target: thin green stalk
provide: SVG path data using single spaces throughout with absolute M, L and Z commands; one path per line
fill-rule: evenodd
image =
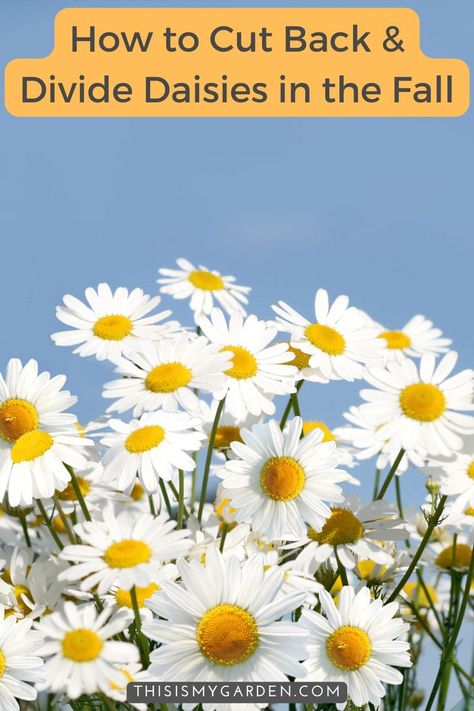
M 425 711 L 430 711 L 432 707 L 442 680 L 444 672 L 444 665 L 446 660 L 450 660 L 459 634 L 466 611 L 471 591 L 471 586 L 474 576 L 474 547 L 473 547 L 463 595 L 457 616 L 455 626 L 451 634 L 441 657 L 439 670 L 434 683 Z
M 134 586 L 130 590 L 132 604 L 134 615 L 135 625 L 137 632 L 137 640 L 140 652 L 141 661 L 145 670 L 149 665 L 149 649 L 148 642 L 141 630 L 142 624 L 136 592 L 136 587 Z
M 229 528 L 228 524 L 224 522 L 223 525 L 221 536 L 220 545 L 220 551 L 222 552 L 224 549 L 225 542 L 226 538 Z
M 69 540 L 72 544 L 76 544 L 77 540 L 72 528 L 71 529 L 70 523 L 63 509 L 58 497 L 54 497 L 54 502 L 60 518 L 65 530 L 65 532 Z
M 458 612 L 461 587 L 461 583 L 459 576 L 456 572 L 452 572 L 451 577 L 451 586 L 450 603 L 448 615 L 448 638 L 454 628 Z M 443 711 L 445 707 L 451 676 L 451 671 L 452 667 L 451 662 L 448 658 L 445 664 L 442 678 L 440 686 L 440 690 L 438 702 L 438 711 Z M 457 537 L 455 535 L 453 547 L 453 560 L 455 557 L 455 552 Z
M 168 484 L 179 505 L 179 500 L 180 496 L 179 492 L 176 488 L 176 487 L 172 481 L 169 481 Z M 183 509 L 184 515 L 187 519 L 189 517 L 189 513 L 187 508 L 184 504 L 184 498 L 183 501 Z
M 148 497 L 149 506 L 150 512 L 153 517 L 156 517 L 156 510 L 153 498 L 154 497 L 150 494 Z
M 181 529 L 183 525 L 184 507 L 184 472 L 180 469 L 178 473 L 179 477 L 178 507 L 177 524 L 177 529 Z
M 64 546 L 57 533 L 51 521 L 41 500 L 37 499 L 37 504 L 43 519 L 50 532 L 51 535 L 56 544 L 61 551 L 63 550 Z
M 341 579 L 343 586 L 348 586 L 348 582 L 347 573 L 338 556 L 336 548 L 335 549 L 335 553 L 338 569 L 339 575 Z
M 379 500 L 383 498 L 392 480 L 395 475 L 399 465 L 406 451 L 402 448 L 398 454 L 386 478 L 377 494 L 375 500 Z
M 447 500 L 447 496 L 442 496 L 440 501 L 428 525 L 419 547 L 413 557 L 412 560 L 405 573 L 394 590 L 388 598 L 387 603 L 394 601 L 406 583 L 410 579 L 411 575 L 415 569 L 420 558 L 431 537 L 432 532 L 436 526 L 440 518 Z
M 169 518 L 173 517 L 172 516 L 172 510 L 170 502 L 166 488 L 163 480 L 160 477 L 159 482 L 159 484 L 163 498 L 168 514 Z
M 375 500 L 377 496 L 378 488 L 380 484 L 380 479 L 381 471 L 378 467 L 375 472 L 374 484 L 373 491 L 373 500 Z
M 206 456 L 201 492 L 198 514 L 198 519 L 201 523 L 204 506 L 206 502 L 207 491 L 209 475 L 215 439 L 221 415 L 225 402 L 225 398 L 219 401 L 213 423 L 209 440 Z
M 283 430 L 285 426 L 292 408 L 295 414 L 296 415 L 300 415 L 298 396 L 298 394 L 302 387 L 304 382 L 305 381 L 301 380 L 296 384 L 296 393 L 291 394 L 289 398 L 283 414 L 282 418 L 280 422 L 280 429 Z M 296 409 L 294 408 L 296 403 Z
M 402 500 L 401 490 L 400 477 L 395 477 L 395 485 L 397 505 L 399 513 L 399 517 L 403 520 L 404 518 L 404 514 Z
M 32 546 L 30 537 L 28 529 L 28 526 L 25 513 L 21 510 L 19 510 L 18 517 L 20 521 L 22 528 L 25 540 L 27 547 L 31 548 Z
M 293 409 L 295 416 L 299 417 L 302 415 L 301 414 L 298 397 L 298 389 L 297 392 L 291 394 L 291 400 Z
M 87 521 L 92 521 L 92 517 L 91 517 L 86 503 L 78 482 L 75 474 L 73 468 L 66 464 L 64 465 L 70 474 L 71 478 L 71 483 L 75 493 L 77 499 L 81 509 L 84 516 Z

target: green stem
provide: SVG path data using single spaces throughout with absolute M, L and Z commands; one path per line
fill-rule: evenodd
M 177 529 L 181 529 L 183 525 L 184 505 L 184 472 L 180 468 L 179 473 L 179 481 L 178 504 Z
M 226 538 L 229 528 L 228 524 L 224 522 L 223 525 L 221 536 L 220 545 L 220 551 L 222 552 L 224 548 Z
M 337 550 L 335 548 L 335 554 L 337 562 L 338 570 L 343 586 L 349 586 L 346 570 L 342 564 L 337 554 Z
M 64 465 L 70 474 L 71 478 L 71 483 L 75 493 L 77 499 L 81 509 L 84 516 L 87 521 L 92 521 L 92 517 L 91 517 L 86 503 L 78 482 L 75 474 L 73 468 L 66 464 Z
M 65 513 L 59 500 L 58 497 L 54 497 L 53 499 L 60 518 L 65 530 L 67 536 L 72 545 L 77 543 L 76 538 Z
M 381 471 L 378 467 L 375 472 L 375 477 L 373 491 L 373 500 L 375 500 L 377 495 L 378 489 L 380 483 L 380 479 Z
M 471 555 L 471 559 L 464 590 L 459 610 L 454 628 L 445 647 L 445 649 L 441 657 L 439 670 L 434 683 L 425 711 L 430 711 L 432 707 L 442 680 L 444 672 L 444 668 L 446 660 L 450 660 L 459 634 L 466 611 L 471 591 L 471 586 L 474 575 L 474 546 Z
M 404 518 L 404 514 L 402 500 L 401 490 L 400 477 L 395 477 L 395 485 L 397 505 L 399 513 L 400 518 L 403 520 Z
M 299 415 L 300 413 L 299 409 L 298 394 L 305 381 L 301 380 L 296 384 L 296 393 L 291 394 L 289 398 L 283 414 L 282 418 L 280 422 L 280 429 L 283 430 L 285 426 L 292 408 L 293 408 L 295 415 Z M 296 409 L 294 408 L 296 403 Z
M 432 517 L 431 517 L 428 525 L 419 547 L 413 557 L 412 560 L 405 573 L 394 590 L 388 598 L 387 603 L 394 601 L 406 583 L 410 578 L 423 552 L 431 537 L 432 532 L 436 526 L 440 518 L 447 500 L 447 496 L 442 496 L 440 501 Z
M 177 501 L 179 507 L 180 494 L 176 487 L 172 481 L 169 481 L 168 484 L 171 490 Z M 184 504 L 184 498 L 183 501 L 183 509 L 184 515 L 187 519 L 189 517 L 189 513 L 186 506 Z
M 62 552 L 64 546 L 57 533 L 51 521 L 41 500 L 37 499 L 37 504 L 42 517 L 45 523 L 48 528 L 53 539 L 58 547 Z
M 26 544 L 28 548 L 31 548 L 32 546 L 27 523 L 26 516 L 22 510 L 20 510 L 18 514 L 18 517 L 20 521 L 22 528 Z
M 142 663 L 145 670 L 149 665 L 149 658 L 148 641 L 141 632 L 142 624 L 136 592 L 136 587 L 134 586 L 130 590 L 133 610 L 134 614 L 135 624 L 137 632 L 137 639 Z
M 459 600 L 461 589 L 461 582 L 457 573 L 452 571 L 451 578 L 451 588 L 450 603 L 448 615 L 448 639 L 454 628 L 459 606 Z M 445 664 L 442 678 L 440 686 L 440 690 L 438 702 L 438 711 L 443 711 L 445 707 L 450 682 L 452 665 L 450 659 L 447 659 Z M 455 558 L 455 551 L 457 540 L 455 535 L 453 547 L 453 558 Z
M 151 494 L 148 496 L 149 506 L 150 512 L 153 517 L 156 517 L 156 511 L 153 497 Z
M 213 451 L 215 439 L 221 415 L 225 402 L 225 398 L 219 401 L 216 412 L 209 440 L 206 456 L 205 466 L 204 470 L 198 514 L 198 519 L 201 524 L 203 511 L 206 500 L 209 475 Z
M 159 482 L 159 484 L 163 498 L 168 514 L 169 518 L 173 517 L 172 516 L 172 511 L 170 502 L 166 488 L 163 480 L 160 477 Z
M 402 448 L 398 454 L 392 466 L 375 499 L 375 500 L 379 500 L 383 498 L 392 480 L 395 475 L 399 465 L 406 451 Z

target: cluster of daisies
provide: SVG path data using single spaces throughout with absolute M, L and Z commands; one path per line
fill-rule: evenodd
M 473 370 L 456 370 L 457 355 L 439 329 L 419 314 L 399 330 L 389 330 L 339 295 L 333 302 L 321 288 L 303 315 L 281 300 L 265 320 L 246 312 L 250 288 L 235 284 L 235 279 L 179 258 L 176 269 L 160 269 L 160 293 L 188 301 L 195 323 L 184 327 L 161 307 L 161 297 L 102 284 L 85 290 L 85 300 L 66 294 L 56 316 L 66 329 L 53 334 L 54 343 L 113 364 L 113 374 L 102 390 L 109 407 L 92 422 L 81 425 L 71 411 L 77 400 L 65 388 L 66 377 L 39 370 L 37 361 L 10 360 L 0 378 L 0 709 L 132 709 L 125 697 L 129 681 L 341 681 L 347 683 L 348 701 L 336 708 L 384 709 L 445 708 L 450 682 L 467 701 L 473 689 L 472 671 L 457 655 L 474 610 L 474 463 Z M 359 402 L 350 408 L 337 428 L 330 429 L 317 409 L 318 390 L 333 381 L 363 381 Z M 426 498 L 417 510 L 403 510 L 401 490 L 415 475 L 414 466 L 426 477 Z M 420 690 L 416 663 L 424 649 L 439 653 L 432 689 Z M 314 409 L 303 414 L 298 395 L 303 387 L 314 392 Z M 358 465 L 365 460 L 363 482 L 364 499 L 357 495 Z

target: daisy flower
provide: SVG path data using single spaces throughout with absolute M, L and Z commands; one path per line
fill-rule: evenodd
M 452 506 L 454 510 L 463 511 L 467 508 L 474 508 L 474 453 L 458 453 L 453 461 L 443 462 L 432 462 L 430 467 L 425 470 L 429 473 L 432 474 L 440 485 L 440 492 L 444 495 L 452 497 Z
M 0 621 L 0 706 L 3 711 L 19 711 L 18 699 L 29 701 L 34 701 L 37 697 L 37 692 L 33 685 L 43 680 L 43 660 L 40 655 L 43 651 L 43 640 L 41 634 L 31 629 L 32 620 L 18 620 L 12 615 Z M 1 618 L 3 618 L 3 610 L 0 610 Z
M 195 681 L 287 681 L 287 674 L 300 677 L 303 673 L 303 666 L 297 661 L 305 657 L 306 632 L 293 622 L 277 620 L 299 607 L 305 596 L 304 592 L 293 592 L 285 596 L 277 597 L 283 582 L 283 573 L 275 567 L 265 572 L 259 560 L 248 560 L 241 564 L 234 556 L 225 561 L 221 555 L 212 545 L 206 555 L 205 566 L 196 560 L 177 562 L 183 585 L 170 582 L 163 583 L 162 593 L 148 604 L 159 618 L 143 624 L 143 633 L 162 644 L 151 653 L 150 675 L 162 680 L 185 681 L 191 678 Z
M 353 455 L 349 447 L 345 446 L 340 440 L 339 442 L 335 429 L 330 429 L 324 421 L 314 420 L 307 420 L 303 422 L 303 432 L 304 436 L 315 430 L 320 430 L 323 436 L 321 442 L 336 442 L 336 450 L 335 450 L 338 461 L 338 465 L 351 468 L 355 466 Z M 348 481 L 357 485 L 361 483 L 356 479 L 351 477 Z
M 276 329 L 252 314 L 246 318 L 239 312 L 234 312 L 227 323 L 222 311 L 216 308 L 212 310 L 210 318 L 202 317 L 199 322 L 203 332 L 213 344 L 219 347 L 220 351 L 232 356 L 230 366 L 225 371 L 225 384 L 213 395 L 218 400 L 226 396 L 226 407 L 237 419 L 244 420 L 247 415 L 259 416 L 263 413 L 270 415 L 274 414 L 276 408 L 271 399 L 275 394 L 286 395 L 295 391 L 294 383 L 297 369 L 287 363 L 293 359 L 286 343 L 270 344 L 276 336 Z
M 111 683 L 119 685 L 123 684 L 123 675 L 116 666 L 138 662 L 138 651 L 135 645 L 125 642 L 118 642 L 111 639 L 126 628 L 129 618 L 120 612 L 112 616 L 112 608 L 106 609 L 98 615 L 94 604 L 76 606 L 72 601 L 66 601 L 62 612 L 55 612 L 43 618 L 37 627 L 45 639 L 41 652 L 47 659 L 44 667 L 46 682 L 43 687 L 52 692 L 65 691 L 72 700 L 84 694 L 93 694 L 99 691 L 108 693 Z
M 119 666 L 116 668 L 122 675 L 122 683 L 118 684 L 115 682 L 111 684 L 107 694 L 108 697 L 124 705 L 126 700 L 127 685 L 132 682 L 136 682 L 141 683 L 154 681 L 147 670 L 143 670 L 141 664 L 136 663 Z M 140 711 L 146 711 L 150 707 L 145 704 L 128 702 L 128 705 Z
M 100 283 L 96 290 L 90 287 L 85 290 L 87 304 L 68 294 L 63 297 L 64 306 L 56 306 L 56 317 L 63 323 L 72 327 L 72 330 L 57 332 L 51 336 L 57 346 L 77 346 L 74 351 L 83 357 L 93 355 L 99 360 L 112 359 L 135 348 L 140 338 L 153 341 L 173 334 L 181 328 L 177 321 L 159 324 L 171 314 L 170 310 L 152 313 L 160 303 L 161 297 L 157 296 L 152 298 L 137 287 L 130 292 L 125 287 L 120 287 L 113 292 L 108 284 Z
M 322 589 L 319 594 L 320 602 L 325 615 L 303 608 L 300 624 L 310 632 L 310 642 L 308 646 L 309 657 L 304 663 L 307 673 L 306 680 L 343 682 L 347 684 L 349 697 L 357 708 L 372 702 L 377 708 L 385 694 L 383 683 L 397 685 L 403 683 L 403 675 L 395 667 L 410 667 L 409 643 L 402 639 L 408 631 L 409 625 L 396 616 L 399 609 L 397 602 L 384 605 L 381 599 L 372 600 L 369 589 L 364 587 L 356 594 L 353 588 L 345 586 L 339 594 L 338 608 L 328 592 Z
M 232 453 L 230 451 L 230 446 L 233 441 L 241 441 L 240 431 L 243 427 L 247 429 L 257 422 L 260 418 L 249 414 L 242 420 L 236 417 L 235 414 L 227 409 L 226 405 L 224 405 L 216 432 L 214 442 L 214 449 L 224 451 L 227 456 Z M 216 415 L 218 404 L 218 400 L 213 400 L 210 404 L 203 400 L 200 403 L 201 428 L 209 439 L 211 433 Z
M 249 303 L 246 294 L 250 292 L 250 287 L 239 286 L 235 284 L 235 276 L 222 276 L 218 271 L 211 271 L 202 266 L 195 267 L 184 258 L 176 260 L 180 270 L 163 268 L 158 271 L 163 277 L 156 281 L 161 284 L 160 291 L 171 296 L 176 299 L 190 299 L 190 307 L 194 313 L 196 320 L 203 314 L 209 314 L 214 304 L 214 298 L 229 315 L 234 311 L 246 312 L 243 304 Z
M 450 536 L 443 536 L 442 540 L 432 542 L 424 552 L 423 557 L 426 563 L 432 567 L 439 573 L 450 573 L 456 571 L 464 574 L 467 573 L 473 553 L 474 535 L 474 529 L 471 528 L 467 535 L 462 533 L 457 533 Z
M 222 486 L 237 510 L 237 520 L 251 523 L 254 530 L 270 539 L 298 539 L 306 534 L 306 523 L 319 531 L 330 511 L 326 502 L 335 503 L 343 500 L 338 483 L 347 479 L 347 474 L 338 468 L 334 442 L 322 443 L 322 432 L 315 430 L 300 440 L 302 420 L 298 417 L 290 421 L 287 429 L 282 433 L 277 422 L 273 420 L 266 424 L 254 425 L 251 430 L 241 430 L 242 442 L 232 442 L 231 447 L 237 458 L 227 461 L 218 474 L 222 479 Z
M 351 497 L 332 508 L 328 516 L 318 531 L 310 527 L 305 539 L 306 544 L 297 559 L 297 563 L 303 568 L 313 572 L 323 563 L 336 555 L 344 567 L 353 569 L 359 559 L 369 559 L 381 565 L 390 565 L 393 561 L 393 557 L 384 547 L 382 542 L 407 538 L 409 534 L 403 526 L 394 509 L 384 501 L 375 501 L 363 506 L 357 497 Z
M 184 412 L 166 412 L 161 410 L 156 412 L 143 414 L 140 418 L 127 423 L 113 419 L 108 423 L 113 432 L 107 435 L 100 441 L 108 448 L 103 460 L 104 468 L 104 482 L 112 482 L 121 491 L 129 490 L 135 481 L 137 475 L 147 493 L 152 494 L 158 489 L 159 479 L 170 480 L 177 469 L 192 471 L 196 465 L 195 461 L 188 453 L 198 451 L 204 438 L 203 434 L 194 429 L 201 421 L 197 418 L 193 418 Z
M 176 522 L 161 514 L 155 518 L 149 514 L 136 515 L 131 512 L 124 511 L 115 516 L 111 508 L 106 508 L 103 513 L 104 521 L 84 522 L 73 527 L 84 544 L 66 546 L 61 553 L 60 558 L 75 563 L 59 576 L 61 580 L 72 581 L 82 580 L 81 590 L 88 591 L 98 586 L 97 592 L 100 596 L 114 586 L 129 591 L 134 586 L 145 587 L 151 583 L 162 564 L 185 555 L 191 544 L 186 539 L 190 533 L 185 530 L 175 531 Z
M 470 368 L 450 377 L 457 360 L 456 352 L 448 352 L 437 365 L 433 354 L 422 355 L 419 370 L 413 361 L 405 358 L 402 363 L 391 362 L 384 368 L 371 368 L 364 377 L 375 389 L 363 389 L 360 395 L 368 402 L 363 407 L 369 418 L 377 419 L 381 424 L 379 435 L 381 439 L 391 440 L 394 448 L 410 450 L 420 447 L 431 455 L 451 456 L 454 451 L 461 449 L 463 442 L 458 433 L 465 434 L 474 432 L 474 417 L 463 413 L 473 410 L 472 395 L 474 388 L 473 372 Z
M 283 301 L 279 301 L 277 306 L 272 307 L 277 315 L 277 321 L 282 329 L 291 333 L 291 346 L 310 356 L 308 366 L 313 370 L 316 377 L 321 377 L 326 380 L 343 380 L 352 381 L 362 377 L 365 366 L 383 362 L 384 343 L 377 336 L 377 329 L 369 326 L 357 308 L 349 307 L 349 300 L 347 296 L 339 295 L 330 308 L 327 291 L 319 288 L 315 297 L 315 319 L 312 323 L 298 313 Z
M 122 413 L 132 408 L 134 416 L 138 416 L 144 412 L 162 408 L 168 411 L 176 411 L 180 406 L 189 411 L 197 411 L 200 402 L 194 391 L 199 390 L 213 394 L 222 389 L 226 381 L 225 370 L 229 367 L 230 354 L 225 352 L 217 353 L 215 347 L 209 345 L 206 339 L 202 337 L 191 340 L 184 334 L 174 339 L 165 339 L 158 343 L 141 342 L 138 348 L 128 359 L 122 358 L 116 360 L 116 371 L 123 377 L 105 384 L 103 396 L 117 400 L 106 411 Z
M 145 618 L 152 618 L 152 614 L 147 604 L 156 594 L 160 594 L 162 580 L 169 580 L 174 581 L 178 576 L 178 571 L 175 564 L 170 563 L 162 566 L 158 569 L 153 581 L 144 587 L 135 587 L 135 591 L 137 602 L 141 617 Z M 128 613 L 130 623 L 134 617 L 133 605 L 131 591 L 126 589 L 113 587 L 104 597 L 104 603 L 111 605 L 117 610 L 121 610 Z
M 452 341 L 446 338 L 442 338 L 442 332 L 439 328 L 434 328 L 432 322 L 421 315 L 415 315 L 401 330 L 388 330 L 379 324 L 375 324 L 380 330 L 379 337 L 385 341 L 386 347 L 386 355 L 389 360 L 393 359 L 398 360 L 400 355 L 404 355 L 410 357 L 420 357 L 426 353 L 431 353 L 435 355 L 447 352 Z

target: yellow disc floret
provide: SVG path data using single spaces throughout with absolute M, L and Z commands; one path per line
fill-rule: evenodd
M 0 405 L 0 437 L 7 441 L 15 441 L 23 435 L 36 429 L 39 424 L 39 417 L 35 406 L 23 399 L 12 398 L 4 401 Z
M 55 493 L 60 500 L 69 501 L 77 501 L 77 496 L 73 486 L 70 481 L 64 490 Z M 83 496 L 85 496 L 91 491 L 91 487 L 88 481 L 82 477 L 76 476 L 76 480 L 80 491 Z
M 93 328 L 94 335 L 104 340 L 117 341 L 123 340 L 126 337 L 131 333 L 133 326 L 132 322 L 127 316 L 113 314 L 105 316 L 98 319 Z
M 370 658 L 371 652 L 371 643 L 367 633 L 358 627 L 350 626 L 342 626 L 334 631 L 328 638 L 326 642 L 326 650 L 329 658 L 333 665 L 342 670 L 347 671 L 354 671 L 364 666 Z
M 418 581 L 413 581 L 405 584 L 403 590 L 410 601 L 415 603 L 419 607 L 430 607 L 431 603 L 435 604 L 438 600 L 438 597 L 434 588 L 427 583 L 424 583 L 428 596 L 424 588 Z
M 468 545 L 464 543 L 457 543 L 455 547 L 451 545 L 443 549 L 438 555 L 435 560 L 436 565 L 446 570 L 457 569 L 467 569 L 470 563 L 472 552 L 472 548 Z
M 170 393 L 188 385 L 192 378 L 192 372 L 188 367 L 178 362 L 171 362 L 156 366 L 147 375 L 145 381 L 145 385 L 147 389 L 155 393 Z
M 188 278 L 192 285 L 199 289 L 206 291 L 216 291 L 224 289 L 225 287 L 223 280 L 220 276 L 208 271 L 202 270 L 194 270 L 189 273 Z
M 395 350 L 401 350 L 410 347 L 411 343 L 411 340 L 409 336 L 403 332 L 394 330 L 395 331 L 386 331 L 379 334 L 379 338 L 386 340 L 387 348 Z
M 305 483 L 305 473 L 303 468 L 298 461 L 291 457 L 274 457 L 267 461 L 263 467 L 260 474 L 260 484 L 264 492 L 271 498 L 277 501 L 289 501 L 296 498 L 300 494 L 304 487 Z
M 444 413 L 446 406 L 445 396 L 438 387 L 430 383 L 417 383 L 408 386 L 403 389 L 400 394 L 400 405 L 403 412 L 406 416 L 412 419 L 423 422 L 431 422 L 436 420 Z
M 81 628 L 66 633 L 63 639 L 62 644 L 63 655 L 67 658 L 75 662 L 82 663 L 93 661 L 98 657 L 102 649 L 103 645 L 102 641 L 96 633 L 88 629 Z
M 165 431 L 161 426 L 155 425 L 150 425 L 138 429 L 129 434 L 125 442 L 125 447 L 129 453 L 140 453 L 148 451 L 158 446 L 165 439 Z
M 290 345 L 288 349 L 294 356 L 294 358 L 289 364 L 296 366 L 300 370 L 301 370 L 309 366 L 310 355 L 305 353 L 301 350 L 297 348 Z
M 201 652 L 210 660 L 216 664 L 225 665 L 232 665 L 244 662 L 255 652 L 259 641 L 257 625 L 252 615 L 241 607 L 230 604 L 221 604 L 207 611 L 198 624 L 196 635 Z
M 105 552 L 103 558 L 107 565 L 112 568 L 129 568 L 143 563 L 147 563 L 150 560 L 152 553 L 150 548 L 144 541 L 124 539 L 110 545 Z
M 311 344 L 329 355 L 341 355 L 345 349 L 345 339 L 337 330 L 325 325 L 317 323 L 313 323 L 308 325 L 305 330 L 305 335 Z
M 474 459 L 469 465 L 467 469 L 467 473 L 470 478 L 473 479 L 474 479 Z
M 342 545 L 356 542 L 363 536 L 364 530 L 363 526 L 357 517 L 349 510 L 337 507 L 331 509 L 331 516 L 325 522 L 320 533 L 310 528 L 308 532 L 309 537 L 321 544 L 328 544 L 332 546 Z
M 323 439 L 320 441 L 325 442 L 334 441 L 335 438 L 328 426 L 324 422 L 316 421 L 307 421 L 303 423 L 303 432 L 305 436 L 314 430 L 318 430 L 322 431 L 323 435 Z
M 235 426 L 230 426 L 224 425 L 218 427 L 215 436 L 214 447 L 220 449 L 229 448 L 231 443 L 235 441 L 242 442 L 242 439 L 240 433 L 240 428 Z
M 221 348 L 221 351 L 228 351 L 232 353 L 232 366 L 224 372 L 228 376 L 237 379 L 247 379 L 256 375 L 258 369 L 258 365 L 256 360 L 252 353 L 243 347 L 230 345 Z
M 145 601 L 152 597 L 160 588 L 157 584 L 152 582 L 147 587 L 135 587 L 138 606 L 142 609 L 145 605 Z M 115 597 L 118 607 L 125 607 L 133 609 L 133 605 L 131 597 L 131 593 L 129 590 L 119 589 L 115 592 Z
M 16 441 L 11 450 L 11 456 L 13 463 L 18 464 L 27 461 L 32 461 L 40 457 L 44 454 L 54 445 L 54 441 L 49 433 L 38 430 L 34 430 L 23 435 Z

